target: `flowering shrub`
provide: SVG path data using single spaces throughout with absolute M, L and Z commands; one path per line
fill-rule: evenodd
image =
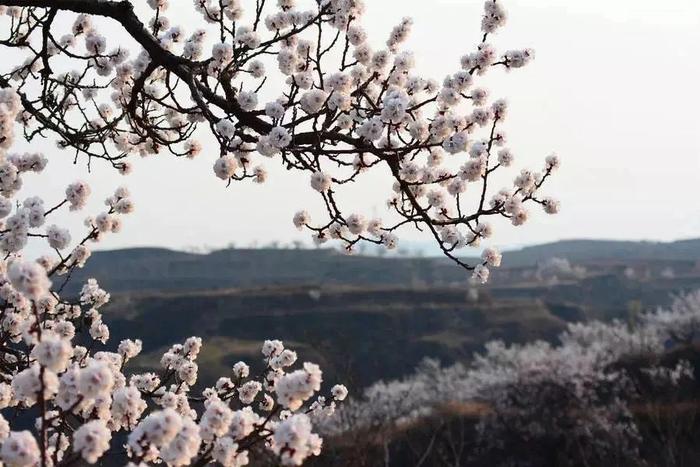
M 537 269 L 535 273 L 535 277 L 540 280 L 552 283 L 556 283 L 560 280 L 565 280 L 580 279 L 584 278 L 586 274 L 586 270 L 583 266 L 573 265 L 565 258 L 552 257 L 547 260 L 542 262 L 537 265 Z
M 639 465 L 642 431 L 632 409 L 633 405 L 642 406 L 654 425 L 653 436 L 659 437 L 661 447 L 677 446 L 677 437 L 682 435 L 677 421 L 669 431 L 653 402 L 661 403 L 663 407 L 681 401 L 679 387 L 695 377 L 695 369 L 688 360 L 663 358 L 671 343 L 686 345 L 699 329 L 700 293 L 694 292 L 675 298 L 669 309 L 645 313 L 634 325 L 617 321 L 570 324 L 557 345 L 541 342 L 509 346 L 499 341 L 487 343 L 484 353 L 476 355 L 472 363 L 440 368 L 435 361 L 420 364 L 415 374 L 399 381 L 379 382 L 366 389 L 362 397 L 348 401 L 336 416 L 323 422 L 320 431 L 338 438 L 367 430 L 375 443 L 378 434 L 390 438 L 405 427 L 430 425 L 422 421 L 454 410 L 455 405 L 483 404 L 475 416 L 474 444 L 469 456 L 478 466 L 498 459 L 505 465 L 597 465 L 607 462 L 623 465 Z M 440 431 L 446 429 L 444 423 L 425 442 L 426 446 L 411 446 L 411 452 L 430 452 Z M 677 459 L 678 453 L 668 449 L 667 459 Z
M 19 116 L 28 138 L 53 133 L 61 146 L 90 159 L 103 159 L 124 174 L 132 168 L 127 156 L 168 153 L 187 158 L 197 158 L 206 147 L 201 138 L 217 143 L 218 158 L 213 162 L 214 175 L 226 183 L 248 179 L 261 184 L 269 178 L 263 162 L 270 158 L 299 173 L 320 196 L 324 219 L 315 219 L 303 208 L 292 217 L 295 227 L 309 230 L 317 245 L 333 239 L 351 253 L 360 241 L 396 249 L 399 229 L 412 225 L 429 233 L 447 257 L 473 272 L 475 280 L 486 282 L 490 267 L 499 267 L 501 254 L 490 248 L 479 264 L 468 264 L 456 256 L 461 248 L 478 245 L 494 233 L 489 218 L 504 218 L 519 227 L 529 219 L 529 206 L 538 206 L 551 215 L 559 210 L 559 201 L 540 194 L 542 186 L 559 165 L 558 156 L 548 156 L 540 169 L 522 169 L 507 186 L 494 190 L 494 173 L 511 166 L 515 158 L 501 127 L 507 116 L 508 104 L 478 85 L 483 75 L 495 68 L 510 70 L 526 66 L 535 56 L 530 49 L 498 51 L 488 41 L 506 22 L 507 15 L 499 0 L 486 0 L 479 38 L 474 49 L 462 57 L 459 68 L 439 82 L 416 74 L 414 54 L 401 48 L 411 32 L 412 20 L 403 18 L 380 47 L 370 41 L 360 21 L 365 9 L 362 0 L 298 0 L 258 1 L 247 9 L 240 0 L 178 2 L 176 16 L 168 18 L 169 0 L 140 2 L 100 0 L 0 0 L 0 10 L 6 14 L 3 45 L 26 59 L 0 75 L 0 86 L 17 89 L 23 108 Z M 348 212 L 339 195 L 343 187 L 381 169 L 387 171 L 388 219 L 370 218 L 359 212 Z M 100 31 L 105 17 L 117 22 L 121 32 L 109 40 Z M 195 24 L 188 32 L 182 23 Z
M 570 345 L 554 347 L 542 342 L 520 346 L 516 345 L 508 347 L 499 342 L 489 344 L 484 355 L 477 357 L 474 368 L 469 374 L 477 399 L 487 402 L 490 410 L 482 416 L 477 426 L 479 454 L 520 461 L 522 465 L 562 465 L 567 460 L 575 460 L 574 465 L 595 464 L 613 459 L 620 465 L 637 459 L 640 437 L 628 404 L 632 397 L 633 385 L 624 371 L 612 369 L 602 364 L 595 348 Z
M 426 359 L 419 365 L 414 374 L 403 379 L 391 381 L 379 381 L 366 388 L 361 399 L 350 399 L 334 417 L 321 420 L 322 430 L 328 434 L 340 435 L 359 429 L 369 429 L 378 435 L 383 431 L 390 431 L 405 424 L 409 425 L 422 418 L 430 415 L 436 406 L 459 399 L 464 400 L 474 394 L 467 378 L 467 370 L 460 363 L 446 368 L 440 367 L 439 362 L 431 359 Z
M 657 329 L 665 342 L 680 343 L 690 343 L 694 341 L 700 329 L 700 289 L 692 292 L 680 295 L 676 298 L 668 309 L 660 309 L 651 313 L 644 314 L 642 318 L 647 324 L 648 328 Z

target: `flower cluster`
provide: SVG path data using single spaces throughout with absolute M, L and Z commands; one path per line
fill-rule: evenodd
M 2 336 L 7 345 L 1 354 L 3 379 L 11 384 L 0 383 L 2 406 L 26 411 L 38 406 L 40 416 L 36 421 L 37 433 L 14 431 L 0 415 L 0 423 L 8 428 L 0 431 L 0 459 L 8 465 L 56 465 L 78 457 L 91 464 L 96 463 L 109 450 L 112 438 L 119 432 L 128 432 L 127 452 L 133 463 L 140 465 L 161 462 L 175 466 L 217 461 L 225 465 L 240 466 L 248 464 L 250 448 L 260 442 L 279 455 L 282 465 L 300 465 L 308 456 L 320 454 L 321 438 L 313 432 L 308 412 L 332 415 L 336 402 L 346 398 L 347 390 L 338 384 L 332 388 L 328 401 L 321 395 L 305 409 L 301 407 L 321 389 L 322 373 L 316 364 L 304 363 L 302 370 L 284 372 L 296 362 L 296 353 L 284 348 L 280 341 L 266 341 L 263 347 L 265 370 L 259 380 L 249 378 L 249 367 L 242 361 L 233 366 L 231 377 L 221 377 L 214 386 L 204 389 L 201 397 L 191 397 L 190 390 L 197 382 L 197 358 L 202 346 L 201 339 L 193 337 L 171 347 L 161 358 L 162 373 L 125 374 L 125 364 L 139 354 L 142 348 L 141 341 L 125 340 L 119 344 L 117 352 L 91 350 L 97 342 L 107 343 L 109 333 L 98 309 L 109 301 L 109 295 L 92 279 L 84 286 L 77 304 L 62 302 L 51 290 L 46 271 L 35 263 L 21 263 L 5 287 L 26 300 L 27 315 L 10 303 L 6 304 Z M 76 328 L 86 322 L 92 343 L 89 349 L 73 343 Z M 8 346 L 20 339 L 29 350 Z M 193 401 L 204 406 L 200 413 L 191 405 Z M 46 309 L 46 302 L 54 302 L 54 308 Z
M 132 170 L 127 156 L 169 153 L 188 158 L 197 157 L 206 146 L 193 138 L 206 134 L 219 145 L 213 174 L 225 182 L 249 179 L 262 184 L 269 179 L 264 163 L 271 158 L 301 175 L 321 197 L 314 221 L 305 209 L 294 215 L 294 225 L 309 230 L 316 245 L 334 241 L 351 254 L 359 242 L 368 242 L 391 249 L 398 247 L 400 229 L 414 225 L 431 236 L 447 257 L 472 272 L 474 280 L 485 283 L 498 255 L 491 254 L 478 264 L 468 264 L 459 257 L 463 248 L 480 244 L 494 233 L 489 218 L 503 218 L 520 227 L 532 217 L 531 205 L 553 215 L 561 209 L 558 200 L 541 194 L 543 184 L 561 164 L 556 156 L 547 156 L 542 167 L 518 171 L 505 186 L 494 187 L 494 172 L 512 166 L 515 158 L 502 127 L 509 109 L 506 100 L 493 98 L 480 82 L 483 75 L 496 68 L 508 70 L 523 67 L 535 57 L 531 49 L 496 50 L 489 39 L 505 25 L 508 16 L 500 0 L 486 0 L 477 42 L 455 64 L 455 70 L 440 81 L 419 75 L 413 53 L 403 48 L 414 24 L 410 18 L 401 19 L 384 42 L 372 42 L 361 22 L 366 9 L 363 0 L 321 0 L 304 8 L 295 1 L 262 2 L 254 9 L 239 0 L 193 0 L 189 19 L 169 17 L 170 1 L 150 0 L 144 5 L 110 2 L 98 10 L 87 0 L 71 4 L 72 28 L 61 35 L 52 24 L 58 6 L 49 0 L 38 0 L 23 8 L 7 8 L 9 39 L 1 45 L 26 54 L 26 61 L 0 76 L 0 86 L 18 89 L 25 108 L 18 117 L 32 136 L 48 130 L 59 136 L 59 145 L 91 158 L 105 159 L 123 174 Z M 370 218 L 342 207 L 338 193 L 345 186 L 381 169 L 387 171 L 387 211 L 383 218 Z M 103 35 L 96 14 L 114 19 L 140 48 L 129 50 Z M 33 170 L 42 165 L 27 154 L 20 163 L 0 172 L 0 185 L 12 191 L 19 167 Z M 66 190 L 71 209 L 80 208 L 89 190 L 78 182 Z M 0 98 L 6 107 L 18 113 L 17 97 Z M 201 20 L 191 31 L 185 31 L 192 18 Z M 62 235 L 54 234 L 56 246 L 62 245 Z

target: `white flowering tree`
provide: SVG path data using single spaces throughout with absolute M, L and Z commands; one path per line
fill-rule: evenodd
M 81 210 L 91 190 L 83 181 L 69 184 L 61 201 L 49 208 L 38 196 L 16 201 L 17 192 L 28 172 L 41 172 L 48 160 L 39 154 L 4 154 L 0 167 L 0 215 L 3 219 L 0 244 L 5 256 L 0 265 L 0 459 L 7 466 L 64 466 L 86 462 L 93 464 L 109 453 L 133 466 L 164 462 L 171 466 L 204 465 L 215 462 L 225 466 L 245 466 L 253 449 L 268 449 L 284 465 L 300 465 L 308 456 L 319 455 L 322 439 L 312 431 L 311 416 L 331 416 L 337 403 L 346 397 L 347 391 L 343 385 L 334 385 L 327 397 L 319 396 L 323 374 L 318 366 L 308 362 L 293 370 L 298 356 L 279 341 L 266 341 L 262 347 L 263 371 L 253 376 L 248 365 L 241 361 L 233 366 L 230 375 L 219 378 L 215 385 L 195 394 L 190 391 L 197 382 L 198 367 L 196 362 L 202 343 L 196 336 L 173 346 L 161 357 L 161 372 L 129 373 L 127 364 L 142 351 L 140 340 L 123 339 L 113 351 L 106 350 L 110 332 L 99 311 L 111 298 L 93 278 L 87 281 L 76 299 L 59 295 L 74 270 L 83 266 L 91 253 L 87 245 L 119 230 L 122 216 L 132 211 L 133 205 L 127 190 L 121 187 L 105 200 L 107 210 L 85 220 L 86 231 L 75 244 L 69 231 L 46 222 L 64 210 Z M 4 142 L 12 141 L 13 120 L 22 113 L 20 99 L 14 90 L 0 90 L 0 120 L 6 124 Z M 29 238 L 44 239 L 55 252 L 55 256 L 43 256 L 32 262 L 23 257 L 23 249 Z M 22 429 L 22 425 L 33 425 L 33 430 Z
M 519 171 L 511 186 L 493 188 L 493 173 L 514 163 L 501 126 L 507 115 L 506 100 L 489 100 L 489 91 L 477 85 L 480 77 L 495 68 L 510 69 L 522 67 L 534 58 L 531 50 L 510 50 L 499 54 L 488 40 L 507 20 L 499 0 L 487 0 L 476 49 L 461 58 L 461 67 L 439 83 L 416 74 L 413 54 L 400 48 L 410 33 L 412 20 L 402 19 L 383 45 L 370 42 L 360 22 L 364 9 L 362 0 L 272 1 L 258 0 L 245 9 L 240 0 L 197 0 L 178 6 L 178 16 L 168 19 L 168 0 L 140 2 L 99 0 L 1 0 L 6 16 L 2 46 L 20 53 L 24 59 L 0 75 L 0 86 L 16 89 L 22 101 L 21 120 L 30 139 L 53 133 L 59 145 L 89 159 L 103 159 L 125 174 L 131 170 L 128 155 L 166 153 L 194 159 L 202 152 L 202 139 L 217 143 L 219 156 L 213 163 L 215 175 L 227 183 L 248 179 L 262 184 L 267 178 L 264 161 L 268 159 L 300 174 L 320 195 L 326 219 L 312 220 L 305 209 L 293 216 L 296 227 L 309 229 L 317 245 L 335 239 L 350 252 L 361 241 L 395 248 L 399 229 L 412 226 L 429 232 L 446 256 L 471 271 L 481 281 L 488 279 L 488 266 L 499 266 L 500 254 L 488 249 L 481 264 L 469 264 L 458 258 L 458 249 L 476 245 L 493 234 L 488 218 L 505 217 L 518 227 L 528 220 L 528 205 L 538 205 L 551 215 L 560 209 L 557 200 L 540 195 L 540 189 L 559 164 L 557 156 L 549 156 L 541 169 Z M 389 219 L 369 218 L 341 204 L 337 195 L 344 186 L 380 169 L 386 173 Z M 120 36 L 108 41 L 99 27 L 117 22 Z
M 684 357 L 697 361 L 697 348 L 688 347 L 700 327 L 700 293 L 696 291 L 675 298 L 669 308 L 642 314 L 636 323 L 594 321 L 569 325 L 557 345 L 539 342 L 508 346 L 499 341 L 488 342 L 483 353 L 475 355 L 473 362 L 440 368 L 433 362 L 420 365 L 415 374 L 398 381 L 379 382 L 367 388 L 362 397 L 349 400 L 333 418 L 324 419 L 320 432 L 342 441 L 351 437 L 369 453 L 377 454 L 377 446 L 395 444 L 394 450 L 400 452 L 402 447 L 426 466 L 430 457 L 449 465 L 555 465 L 640 465 L 650 453 L 664 465 L 675 465 L 695 456 L 694 450 L 687 450 L 688 443 L 694 446 L 695 415 L 693 393 L 688 391 L 698 367 Z M 472 446 L 448 463 L 444 461 L 441 445 L 450 453 L 452 443 L 465 441 Z M 462 415 L 471 417 L 473 429 L 450 433 L 450 424 Z M 430 432 L 417 442 L 404 434 L 410 430 Z
M 678 295 L 669 308 L 661 308 L 651 313 L 645 313 L 641 318 L 646 322 L 649 327 L 656 329 L 662 334 L 667 341 L 678 343 L 690 344 L 694 342 L 700 330 L 700 290 L 696 290 L 689 293 Z
M 299 465 L 310 455 L 319 455 L 322 439 L 312 431 L 311 415 L 328 416 L 334 412 L 336 401 L 342 401 L 348 393 L 343 385 L 333 386 L 328 397 L 316 396 L 321 389 L 322 373 L 317 365 L 305 362 L 300 369 L 292 369 L 298 357 L 279 341 L 266 341 L 261 349 L 265 364 L 261 373 L 252 377 L 250 367 L 242 361 L 234 365 L 230 375 L 219 378 L 215 385 L 194 396 L 190 390 L 197 382 L 197 359 L 202 343 L 196 336 L 172 347 L 162 356 L 160 373 L 129 373 L 127 364 L 141 352 L 141 341 L 128 339 L 119 343 L 115 351 L 100 350 L 110 337 L 100 310 L 111 298 L 94 279 L 88 280 L 75 300 L 59 296 L 73 269 L 82 267 L 91 253 L 86 244 L 119 229 L 121 216 L 134 208 L 126 189 L 121 188 L 106 200 L 107 211 L 86 220 L 87 233 L 67 256 L 62 253 L 72 241 L 68 231 L 52 225 L 44 229 L 45 219 L 62 209 L 81 209 L 91 191 L 83 181 L 70 184 L 62 201 L 47 210 L 42 200 L 32 196 L 14 208 L 13 197 L 26 172 L 42 170 L 48 161 L 39 155 L 9 155 L 0 167 L 5 179 L 12 173 L 13 185 L 3 185 L 2 213 L 5 218 L 1 248 L 8 253 L 0 271 L 0 297 L 2 301 L 0 341 L 0 409 L 11 417 L 0 415 L 0 460 L 7 466 L 60 466 L 86 462 L 92 464 L 110 452 L 133 466 L 164 462 L 171 466 L 219 464 L 226 466 L 248 465 L 251 450 L 263 447 L 275 454 L 282 465 Z M 43 256 L 36 261 L 27 261 L 20 255 L 28 237 L 44 238 L 55 251 L 57 258 Z M 4 90 L 0 92 L 0 113 L 5 117 L 21 108 L 15 92 Z M 15 430 L 8 418 L 16 424 L 34 421 L 34 430 Z M 117 445 L 110 444 L 114 437 L 124 441 Z
M 89 165 L 99 160 L 128 175 L 131 156 L 164 153 L 191 159 L 215 143 L 214 174 L 225 183 L 250 179 L 261 184 L 268 178 L 262 161 L 271 160 L 301 174 L 319 194 L 327 218 L 315 221 L 303 210 L 293 216 L 296 227 L 309 229 L 318 245 L 334 239 L 350 252 L 360 241 L 396 248 L 399 228 L 412 226 L 428 232 L 446 255 L 483 282 L 502 259 L 497 250 L 487 248 L 478 264 L 466 264 L 456 252 L 491 236 L 490 217 L 503 217 L 520 226 L 528 219 L 528 205 L 539 205 L 549 214 L 558 212 L 559 202 L 538 192 L 560 162 L 550 155 L 540 171 L 521 170 L 510 186 L 494 190 L 491 174 L 514 162 L 501 127 L 508 110 L 504 100 L 494 100 L 475 82 L 492 68 L 519 69 L 533 58 L 531 50 L 496 51 L 487 40 L 507 19 L 499 1 L 487 0 L 476 48 L 461 59 L 461 67 L 440 83 L 416 75 L 412 53 L 400 49 L 412 26 L 407 18 L 394 28 L 387 42 L 374 51 L 360 22 L 364 9 L 361 0 L 249 1 L 246 10 L 238 0 L 197 0 L 177 5 L 179 14 L 168 20 L 168 0 L 0 0 L 0 44 L 6 57 L 0 69 L 0 294 L 0 459 L 6 466 L 54 466 L 96 462 L 110 453 L 134 465 L 247 465 L 251 453 L 266 449 L 285 465 L 298 465 L 321 449 L 321 438 L 312 431 L 313 416 L 329 416 L 348 391 L 340 384 L 321 397 L 322 370 L 309 362 L 294 370 L 297 355 L 277 341 L 266 341 L 262 348 L 264 371 L 254 375 L 245 363 L 238 363 L 213 386 L 197 393 L 197 358 L 202 341 L 194 337 L 173 346 L 162 356 L 160 373 L 130 373 L 128 363 L 140 353 L 141 342 L 127 339 L 109 350 L 109 329 L 100 311 L 110 298 L 94 279 L 86 283 L 77 299 L 61 295 L 74 270 L 87 262 L 93 243 L 121 229 L 122 217 L 134 209 L 128 190 L 121 187 L 106 199 L 106 210 L 86 219 L 85 232 L 77 236 L 59 225 L 61 213 L 83 209 L 92 189 L 81 180 L 70 184 L 54 204 L 37 197 L 17 199 L 25 178 L 45 169 L 49 160 L 43 154 L 11 152 L 17 133 L 32 143 L 46 139 Z M 342 206 L 336 193 L 366 172 L 386 171 L 389 220 L 369 219 Z M 33 259 L 24 251 L 29 240 L 48 242 L 52 254 Z M 104 30 L 117 28 L 108 41 Z

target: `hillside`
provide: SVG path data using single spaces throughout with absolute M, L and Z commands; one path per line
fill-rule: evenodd
M 267 338 L 280 338 L 298 350 L 302 358 L 318 361 L 330 374 L 363 386 L 383 377 L 397 377 L 409 372 L 424 356 L 432 356 L 448 362 L 468 358 L 488 340 L 499 339 L 526 341 L 536 338 L 554 338 L 566 323 L 544 304 L 530 300 L 513 299 L 494 302 L 487 300 L 470 302 L 465 291 L 454 289 L 390 289 L 342 288 L 323 290 L 296 288 L 266 288 L 268 289 L 133 295 L 116 295 L 110 307 L 110 325 L 112 337 L 119 339 L 132 335 L 144 339 L 144 350 L 153 362 L 165 347 L 194 334 L 205 338 L 205 364 L 202 370 L 205 377 L 223 374 L 237 359 L 258 355 L 260 342 Z
M 159 291 L 206 290 L 235 287 L 259 287 L 265 285 L 391 285 L 408 286 L 465 284 L 466 273 L 444 258 L 406 258 L 394 257 L 346 256 L 331 250 L 255 249 L 229 249 L 206 254 L 196 254 L 156 248 L 135 248 L 130 249 L 95 252 L 85 269 L 76 272 L 72 290 L 76 292 L 78 283 L 90 277 L 97 277 L 111 292 L 132 291 Z M 700 256 L 700 239 L 663 243 L 584 240 L 568 240 L 506 252 L 503 262 L 504 270 L 512 269 L 533 268 L 553 257 L 564 258 L 574 263 L 605 270 L 615 266 L 653 263 L 654 267 L 674 267 L 680 270 L 692 270 Z M 506 271 L 504 281 L 511 282 Z M 498 286 L 498 271 L 494 283 Z
M 550 257 L 562 257 L 578 263 L 583 263 L 607 261 L 615 262 L 634 261 L 677 261 L 696 260 L 700 259 L 700 239 L 690 239 L 670 242 L 628 241 L 593 240 L 567 240 L 527 247 L 519 250 L 509 251 L 504 261 L 506 267 L 518 267 L 531 266 Z
M 165 347 L 195 334 L 205 338 L 205 362 L 201 371 L 206 381 L 224 372 L 239 358 L 257 355 L 259 342 L 268 338 L 281 338 L 300 351 L 301 358 L 321 362 L 329 375 L 362 387 L 381 377 L 397 377 L 409 372 L 425 356 L 438 358 L 446 363 L 468 359 L 488 341 L 496 338 L 515 343 L 537 339 L 554 340 L 568 323 L 594 318 L 627 318 L 640 311 L 667 304 L 672 294 L 700 287 L 700 275 L 691 246 L 699 242 L 664 244 L 576 241 L 529 248 L 507 254 L 508 260 L 522 265 L 497 270 L 487 288 L 469 285 L 466 272 L 440 259 L 349 257 L 327 250 L 229 250 L 203 255 L 156 249 L 137 249 L 94 253 L 94 261 L 79 274 L 82 278 L 94 276 L 114 295 L 107 312 L 114 340 L 133 335 L 144 340 L 143 366 L 154 366 Z M 579 258 L 575 263 L 562 258 Z M 559 255 L 554 261 L 549 253 Z

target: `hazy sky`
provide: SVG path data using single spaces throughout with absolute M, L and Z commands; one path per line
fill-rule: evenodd
M 536 50 L 536 60 L 524 69 L 509 73 L 499 70 L 487 81 L 494 97 L 507 97 L 511 105 L 506 130 L 518 166 L 540 167 L 545 156 L 555 150 L 563 159 L 563 167 L 545 190 L 562 200 L 562 213 L 556 217 L 537 213 L 524 228 L 500 227 L 494 242 L 501 247 L 544 242 L 564 238 L 598 238 L 666 240 L 700 236 L 700 205 L 696 189 L 700 183 L 700 89 L 700 2 L 693 0 L 503 0 L 510 14 L 508 25 L 491 41 L 501 49 L 531 47 Z M 83 166 L 71 167 L 70 156 L 48 149 L 52 170 L 41 176 L 41 192 L 50 200 L 59 196 L 68 179 L 84 178 L 94 186 L 94 210 L 113 187 L 123 183 L 133 191 L 138 210 L 125 221 L 124 231 L 101 244 L 102 248 L 155 245 L 179 248 L 197 245 L 222 246 L 232 241 L 238 244 L 306 238 L 294 229 L 290 220 L 295 210 L 318 202 L 308 186 L 308 176 L 296 177 L 273 169 L 268 185 L 234 184 L 227 188 L 214 177 L 211 168 L 216 152 L 205 153 L 196 161 L 178 160 L 163 156 L 136 161 L 134 175 L 122 178 L 96 161 L 89 176 Z M 384 42 L 391 27 L 406 15 L 416 20 L 408 47 L 415 52 L 419 74 L 440 79 L 458 69 L 460 56 L 472 50 L 478 39 L 482 0 L 367 0 L 366 25 L 374 42 Z M 372 187 L 346 195 L 368 214 L 381 214 L 390 186 L 382 177 L 372 179 Z M 406 230 L 401 238 L 420 241 L 421 235 Z

